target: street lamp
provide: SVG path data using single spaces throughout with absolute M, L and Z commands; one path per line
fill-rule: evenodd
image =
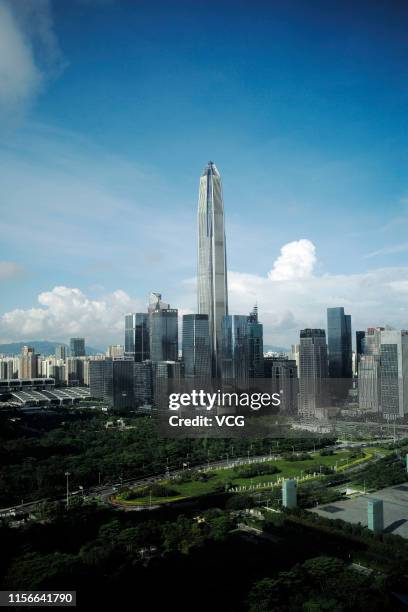
M 66 507 L 68 510 L 69 504 L 69 480 L 70 472 L 68 471 L 65 472 L 66 480 Z

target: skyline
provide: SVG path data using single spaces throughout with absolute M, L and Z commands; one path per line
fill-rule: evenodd
M 36 10 L 2 0 L 0 6 L 1 72 L 9 77 L 0 94 L 2 206 L 0 273 L 2 295 L 0 341 L 63 340 L 79 334 L 97 346 L 122 341 L 124 313 L 143 310 L 150 291 L 158 291 L 183 314 L 196 312 L 195 245 L 197 179 L 206 159 L 214 158 L 222 173 L 227 225 L 230 312 L 247 314 L 257 301 L 267 343 L 288 347 L 298 339 L 299 329 L 325 327 L 326 307 L 343 306 L 352 316 L 353 330 L 379 325 L 408 326 L 408 245 L 405 236 L 408 219 L 406 172 L 406 64 L 408 45 L 404 37 L 407 9 L 399 2 L 392 9 L 361 2 L 354 8 L 348 1 L 331 16 L 320 1 L 309 11 L 297 1 L 290 7 L 260 1 L 261 15 L 239 1 L 233 16 L 224 1 L 217 8 L 218 19 L 209 33 L 200 4 L 178 3 L 173 13 L 161 2 L 159 16 L 145 2 L 38 2 Z

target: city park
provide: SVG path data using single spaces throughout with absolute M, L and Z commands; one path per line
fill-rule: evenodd
M 199 470 L 191 469 L 186 465 L 183 470 L 171 475 L 168 473 L 165 478 L 152 484 L 131 488 L 124 488 L 111 498 L 112 504 L 124 507 L 149 507 L 185 501 L 192 498 L 218 493 L 228 493 L 249 494 L 280 488 L 284 479 L 294 479 L 298 485 L 324 478 L 331 474 L 335 475 L 358 468 L 363 465 L 389 455 L 392 451 L 386 448 L 373 446 L 360 449 L 321 449 L 316 451 L 296 453 L 244 460 L 244 459 L 232 461 L 221 467 L 208 467 Z

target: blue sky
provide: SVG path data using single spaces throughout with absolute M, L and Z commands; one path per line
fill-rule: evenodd
M 215 161 L 223 177 L 232 309 L 243 313 L 257 299 L 269 343 L 289 345 L 305 325 L 325 325 L 325 306 L 342 305 L 353 315 L 354 328 L 385 323 L 408 328 L 408 188 L 407 184 L 408 8 L 405 2 L 273 1 L 240 2 L 85 0 L 0 1 L 0 137 L 1 212 L 0 255 L 1 303 L 0 340 L 39 338 L 64 339 L 72 333 L 84 333 L 93 342 L 121 341 L 122 312 L 143 307 L 149 290 L 162 291 L 165 299 L 184 311 L 195 310 L 196 216 L 198 177 L 208 159 Z

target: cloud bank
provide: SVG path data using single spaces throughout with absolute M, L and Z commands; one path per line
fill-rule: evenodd
M 306 327 L 326 327 L 326 308 L 330 306 L 343 306 L 352 317 L 353 330 L 381 324 L 389 324 L 399 328 L 408 328 L 408 267 L 375 269 L 364 273 L 347 275 L 330 274 L 318 275 L 313 274 L 316 261 L 315 246 L 311 241 L 304 239 L 283 245 L 280 254 L 273 263 L 271 271 L 266 276 L 229 272 L 230 313 L 247 314 L 256 301 L 259 306 L 260 318 L 264 325 L 265 344 L 289 345 L 298 339 L 300 329 Z M 38 295 L 38 307 L 27 309 L 15 309 L 0 316 L 0 337 L 2 341 L 38 339 L 64 340 L 73 335 L 84 335 L 90 343 L 103 347 L 112 342 L 123 342 L 124 330 L 124 315 L 130 311 L 145 311 L 147 296 L 133 298 L 120 289 L 94 300 L 79 289 L 59 286 Z M 179 300 L 171 306 L 179 307 L 180 313 L 195 311 L 195 282 L 186 282 L 180 287 Z

